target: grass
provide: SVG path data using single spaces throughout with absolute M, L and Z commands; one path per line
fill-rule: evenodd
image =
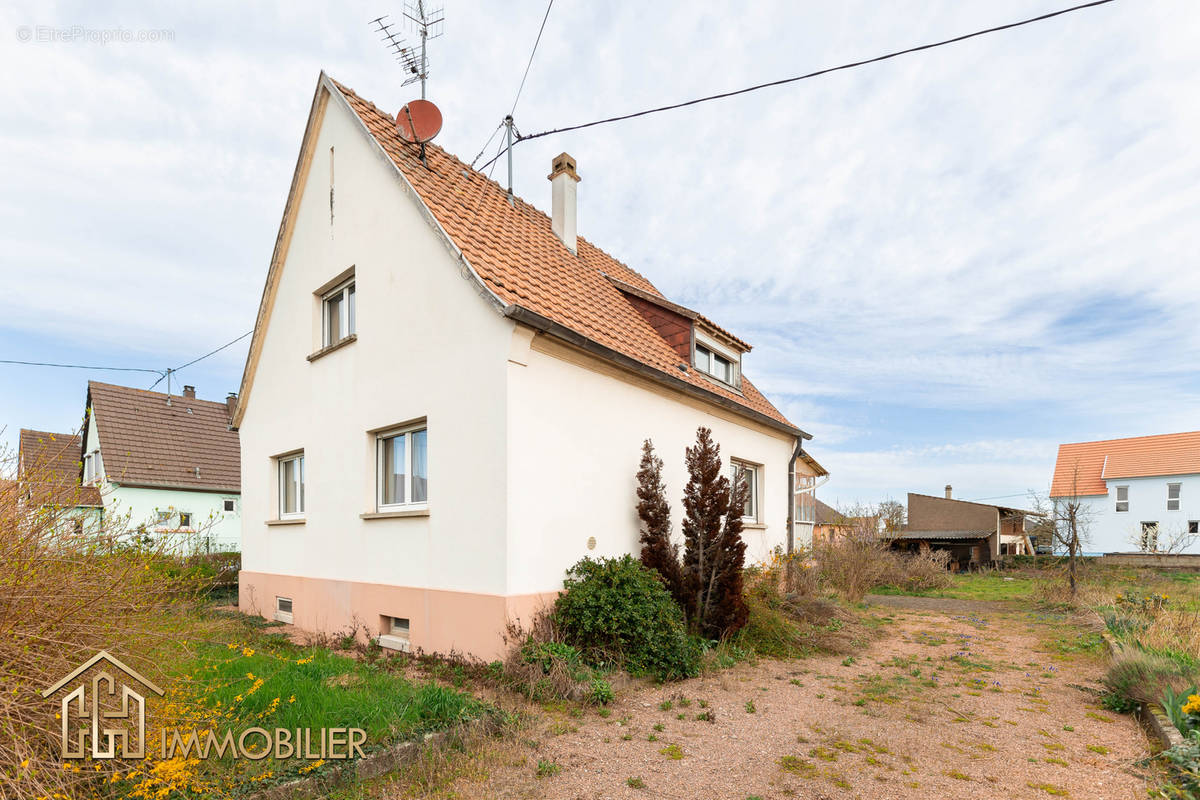
M 1031 577 L 1021 577 L 999 573 L 952 574 L 950 587 L 920 591 L 907 591 L 894 586 L 877 586 L 872 591 L 877 594 L 918 596 L 948 598 L 964 600 L 1010 601 L 1030 598 L 1035 580 Z
M 200 703 L 209 709 L 232 709 L 234 720 L 251 721 L 261 726 L 287 728 L 358 727 L 366 730 L 369 742 L 408 738 L 477 716 L 484 706 L 466 694 L 430 682 L 417 684 L 387 669 L 386 662 L 370 664 L 317 648 L 300 649 L 289 646 L 202 645 L 191 660 L 179 665 L 183 673 L 192 678 L 194 690 L 201 696 Z

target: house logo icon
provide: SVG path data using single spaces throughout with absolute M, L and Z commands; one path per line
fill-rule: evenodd
M 46 699 L 77 682 L 77 686 L 61 699 L 61 724 L 62 758 L 67 759 L 83 759 L 90 753 L 92 759 L 139 759 L 145 757 L 145 696 L 129 686 L 131 682 L 142 685 L 156 696 L 163 696 L 163 690 L 107 652 L 101 651 L 40 694 Z

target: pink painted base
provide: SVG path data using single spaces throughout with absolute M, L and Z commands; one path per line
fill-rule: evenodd
M 368 637 L 390 632 L 390 617 L 408 618 L 410 626 L 410 641 L 413 648 L 445 654 L 454 652 L 493 661 L 503 655 L 504 645 L 502 638 L 507 622 L 511 620 L 528 627 L 539 610 L 552 606 L 558 592 L 506 596 L 322 579 L 265 573 L 241 571 L 239 575 L 239 610 L 273 620 L 277 597 L 290 598 L 293 604 L 293 623 L 302 629 L 333 634 L 356 628 L 361 639 L 365 627 Z

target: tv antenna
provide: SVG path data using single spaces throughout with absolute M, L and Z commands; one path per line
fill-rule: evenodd
M 420 38 L 419 46 L 410 46 L 395 29 L 396 23 L 388 21 L 388 14 L 370 21 L 382 35 L 381 39 L 407 75 L 402 87 L 419 81 L 421 85 L 421 98 L 426 99 L 426 83 L 429 73 L 427 49 L 427 42 L 444 34 L 444 8 L 428 9 L 425 0 L 407 0 L 403 15 L 408 24 Z

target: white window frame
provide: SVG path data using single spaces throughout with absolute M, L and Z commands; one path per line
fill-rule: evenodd
M 733 491 L 734 483 L 738 476 L 739 470 L 748 470 L 753 476 L 750 488 L 749 500 L 751 507 L 751 515 L 743 514 L 742 519 L 743 523 L 758 524 L 761 520 L 761 505 L 759 496 L 761 480 L 762 465 L 735 458 L 731 460 L 730 490 Z
M 178 529 L 188 529 L 192 528 L 193 518 L 192 512 L 181 511 L 177 512 L 179 517 L 179 522 Z M 184 524 L 184 517 L 187 517 L 187 524 Z
M 174 516 L 174 509 L 169 510 L 155 510 L 155 519 L 153 523 L 153 528 L 161 530 L 169 530 L 171 521 Z
M 375 434 L 376 448 L 376 507 L 379 512 L 428 509 L 429 482 L 428 469 L 429 438 L 427 422 L 421 422 L 382 431 Z M 405 440 L 405 471 L 404 502 L 384 503 L 385 474 L 383 461 L 385 440 L 403 436 Z M 412 434 L 425 431 L 426 449 L 426 482 L 425 499 L 418 501 L 412 499 L 414 495 L 413 488 L 416 477 L 414 467 L 415 449 L 412 445 Z
M 237 501 L 233 498 L 223 498 L 222 503 L 222 507 L 223 513 L 237 513 Z
M 289 624 L 293 623 L 294 618 L 293 614 L 294 606 L 293 600 L 290 597 L 276 596 L 276 606 L 274 616 L 275 620 Z M 288 610 L 284 611 L 282 605 L 286 602 Z
M 99 449 L 95 449 L 84 456 L 84 477 L 83 484 L 88 485 L 97 482 L 102 474 L 102 461 Z
M 1181 507 L 1182 487 L 1182 483 L 1178 482 L 1172 482 L 1167 484 L 1167 498 L 1166 511 L 1179 511 Z M 1171 496 L 1173 488 L 1175 493 L 1174 497 Z
M 734 387 L 740 386 L 741 369 L 740 364 L 740 354 L 697 330 L 693 336 L 693 355 L 692 362 L 696 369 L 721 383 Z M 716 373 L 715 361 L 718 356 L 729 363 L 727 376 L 723 377 Z M 707 355 L 702 355 L 701 350 L 707 351 Z
M 306 480 L 305 461 L 305 453 L 301 451 L 276 458 L 278 500 L 277 505 L 278 516 L 279 520 L 290 519 L 302 519 L 305 515 L 305 493 L 304 489 Z M 293 511 L 286 511 L 284 505 L 286 496 L 285 485 L 286 468 L 285 464 L 296 461 L 298 473 L 297 509 Z
M 1127 513 L 1129 510 L 1129 485 L 1115 486 L 1116 493 L 1115 508 L 1115 513 Z M 1124 499 L 1121 498 L 1124 493 Z
M 333 289 L 323 294 L 321 305 L 322 329 L 322 347 L 329 347 L 337 344 L 356 333 L 356 301 L 355 278 L 351 277 Z M 332 333 L 330 323 L 330 308 L 329 301 L 335 298 L 340 298 L 341 304 L 341 311 L 338 334 L 335 339 Z

